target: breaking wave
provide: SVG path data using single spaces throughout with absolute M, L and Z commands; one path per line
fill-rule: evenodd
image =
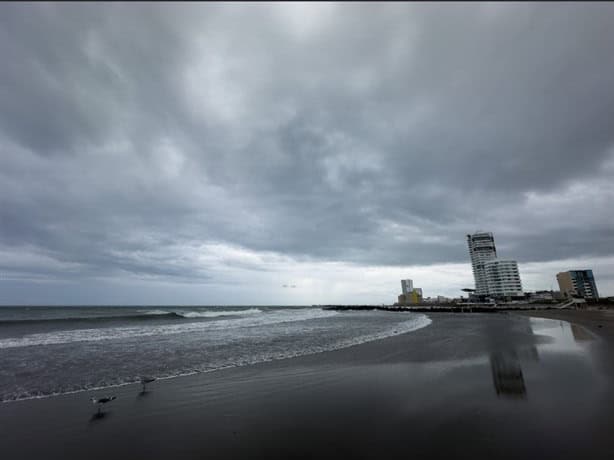
M 182 310 L 168 309 L 140 310 L 133 313 L 104 314 L 99 316 L 83 315 L 76 314 L 72 316 L 68 316 L 53 318 L 0 319 L 0 326 L 7 326 L 19 324 L 50 323 L 85 322 L 105 322 L 123 320 L 128 320 L 143 321 L 161 319 L 185 319 L 214 318 L 228 316 L 236 316 L 253 315 L 263 313 L 263 311 L 257 308 L 252 308 L 240 310 L 227 310 L 221 309 L 197 310 Z
M 345 338 L 326 344 L 315 341 L 306 347 L 299 347 L 289 350 L 283 350 L 270 348 L 262 349 L 257 352 L 241 356 L 228 356 L 221 361 L 204 363 L 200 366 L 193 366 L 168 372 L 156 373 L 155 377 L 159 379 L 167 379 L 237 367 L 319 353 L 341 349 L 418 330 L 430 325 L 433 321 L 424 314 L 410 314 L 412 318 L 390 326 L 384 330 Z M 114 377 L 81 384 L 67 383 L 47 389 L 28 390 L 21 388 L 17 391 L 0 394 L 0 402 L 7 402 L 20 400 L 45 398 L 65 394 L 104 389 L 138 383 L 139 379 L 132 376 L 120 376 L 114 373 Z M 300 315 L 296 311 L 288 310 L 280 310 L 273 314 L 268 313 L 260 316 L 272 316 L 267 323 L 261 322 L 257 325 L 262 325 L 336 316 L 337 312 L 312 309 L 302 311 L 309 313 Z M 82 335 L 70 336 L 41 337 L 45 334 L 36 334 L 30 337 L 28 344 L 69 343 L 56 340 L 69 340 L 78 341 L 82 339 Z M 10 346 L 28 346 L 24 343 L 20 344 L 15 343 L 11 344 L 3 339 L 0 343 L 0 348 Z M 219 325 L 225 321 L 192 323 L 196 325 Z M 236 323 L 243 320 L 243 328 L 248 326 L 247 318 L 231 321 Z M 105 340 L 101 336 L 92 340 Z M 161 333 L 156 330 L 155 334 Z M 79 334 L 86 332 L 82 330 Z
M 0 349 L 45 345 L 52 345 L 79 342 L 93 342 L 151 336 L 162 336 L 173 334 L 203 332 L 215 330 L 251 327 L 269 325 L 287 322 L 292 322 L 336 316 L 337 312 L 318 309 L 290 310 L 278 310 L 263 314 L 257 309 L 238 311 L 202 312 L 202 314 L 211 314 L 218 317 L 239 315 L 239 318 L 225 319 L 203 322 L 184 322 L 176 324 L 163 324 L 128 326 L 101 328 L 89 328 L 57 331 L 0 339 Z M 183 316 L 194 312 L 182 313 L 173 311 L 170 315 L 177 315 L 184 318 L 194 318 L 194 316 Z M 149 316 L 158 316 L 165 313 L 153 313 Z

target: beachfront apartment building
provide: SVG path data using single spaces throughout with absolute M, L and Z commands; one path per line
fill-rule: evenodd
M 507 260 L 496 259 L 484 262 L 484 269 L 488 293 L 491 297 L 516 297 L 523 296 L 523 292 L 517 262 L 513 260 Z
M 467 234 L 467 240 L 469 252 L 471 260 L 476 290 L 475 294 L 479 296 L 485 296 L 489 295 L 488 285 L 486 275 L 484 264 L 489 261 L 497 259 L 497 255 L 493 234 L 489 232 L 480 232 L 472 234 Z
M 599 297 L 592 270 L 573 270 L 565 272 L 559 272 L 556 276 L 561 292 L 565 297 L 580 297 L 586 299 L 598 299 Z

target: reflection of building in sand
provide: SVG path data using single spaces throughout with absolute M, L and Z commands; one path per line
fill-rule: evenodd
M 577 342 L 581 342 L 593 340 L 593 337 L 587 330 L 580 326 L 573 323 L 570 323 L 570 325 L 574 340 Z
M 526 390 L 520 361 L 516 352 L 512 351 L 499 351 L 495 352 L 490 355 L 491 368 L 493 377 L 493 383 L 496 389 L 497 395 L 521 398 L 526 398 Z

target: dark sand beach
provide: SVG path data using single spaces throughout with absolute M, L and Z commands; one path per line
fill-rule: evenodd
M 433 314 L 431 326 L 406 334 L 334 351 L 154 382 L 143 395 L 139 385 L 0 404 L 0 454 L 3 459 L 56 459 L 287 458 L 614 458 L 613 334 L 614 316 L 611 312 L 542 312 L 555 320 L 532 319 L 527 316 L 508 314 Z M 118 398 L 107 406 L 104 417 L 97 418 L 89 397 L 113 394 Z

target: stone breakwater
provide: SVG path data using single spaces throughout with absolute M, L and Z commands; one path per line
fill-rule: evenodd
M 351 310 L 375 310 L 401 312 L 428 312 L 433 313 L 438 312 L 471 313 L 495 313 L 509 311 L 540 310 L 557 310 L 561 309 L 555 305 L 527 304 L 517 304 L 515 305 L 502 305 L 498 306 L 484 305 L 448 305 L 442 306 L 438 305 L 400 306 L 350 305 L 324 305 L 321 309 L 328 310 L 342 311 Z

